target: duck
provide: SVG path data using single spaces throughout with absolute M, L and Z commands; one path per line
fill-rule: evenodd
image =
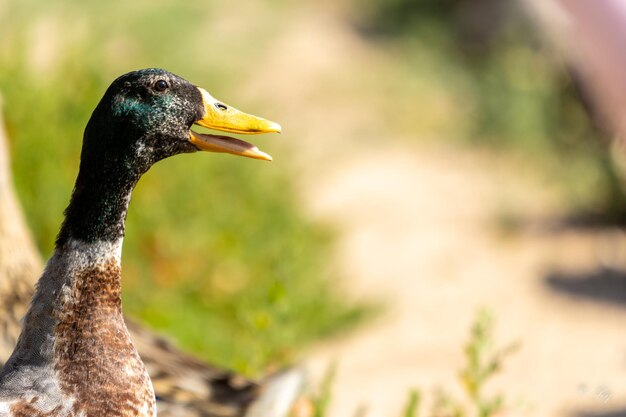
M 234 372 L 205 362 L 179 349 L 166 338 L 125 317 L 127 328 L 152 381 L 155 390 L 158 415 L 162 417 L 285 417 L 294 404 L 302 401 L 300 396 L 306 380 L 305 372 L 298 367 L 292 367 L 254 381 Z M 21 322 L 33 293 L 35 284 L 43 268 L 43 262 L 37 250 L 16 195 L 11 174 L 7 132 L 5 127 L 0 94 L 0 369 L 13 351 L 22 327 Z
M 121 256 L 126 214 L 132 191 L 140 178 L 154 163 L 174 155 L 201 151 L 220 152 L 269 161 L 270 156 L 248 142 L 226 136 L 201 133 L 191 130 L 194 125 L 234 133 L 250 134 L 280 132 L 281 128 L 277 123 L 244 113 L 215 99 L 205 90 L 166 70 L 151 68 L 128 73 L 116 79 L 107 90 L 91 116 L 84 133 L 78 176 L 52 255 L 39 279 L 15 347 L 0 372 L 0 417 L 39 416 L 55 417 L 60 416 L 156 416 L 157 398 L 147 369 L 130 335 L 129 327 L 146 351 L 151 350 L 155 356 L 164 355 L 170 366 L 165 373 L 172 375 L 192 368 L 195 372 L 196 383 L 210 383 L 212 392 L 244 393 L 247 415 L 266 415 L 254 399 L 262 389 L 246 381 L 235 383 L 232 374 L 217 371 L 189 356 L 182 354 L 164 340 L 123 319 L 121 301 Z M 190 407 L 171 393 L 159 396 L 162 403 L 178 405 L 176 414 Z M 266 391 L 282 392 L 275 387 L 288 385 L 291 396 L 299 377 L 292 374 Z M 20 306 L 28 293 L 28 285 L 23 283 L 14 287 Z M 24 262 L 23 274 L 28 275 L 37 269 L 32 259 Z M 202 415 L 221 415 L 204 410 Z M 10 286 L 21 280 L 13 278 Z M 286 404 L 284 397 L 276 402 Z M 182 399 L 195 396 L 179 395 Z
M 166 338 L 125 317 L 125 321 L 134 343 L 153 383 L 156 396 L 158 414 L 162 417 L 284 417 L 295 404 L 303 401 L 299 396 L 307 379 L 301 368 L 292 367 L 254 382 L 236 373 L 205 362 L 179 349 Z M 13 186 L 8 147 L 8 135 L 5 127 L 0 94 L 0 369 L 14 348 L 21 330 L 21 322 L 33 293 L 35 283 L 43 267 L 43 262 L 37 250 L 31 233 L 27 225 Z

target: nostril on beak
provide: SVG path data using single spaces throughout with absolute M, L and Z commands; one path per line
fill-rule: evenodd
M 228 107 L 221 103 L 217 102 L 213 105 L 218 109 L 224 111 L 228 109 Z

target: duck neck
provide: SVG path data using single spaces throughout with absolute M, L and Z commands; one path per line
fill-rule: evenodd
M 83 168 L 82 163 L 77 179 L 70 203 L 65 212 L 65 219 L 57 238 L 56 247 L 60 248 L 71 239 L 91 244 L 98 242 L 114 243 L 123 238 L 126 215 L 132 192 L 140 176 L 131 169 L 123 169 L 115 168 L 120 166 L 126 168 L 124 163 L 112 164 L 103 162 L 101 169 L 96 170 Z
M 99 175 L 87 174 L 81 170 L 56 243 L 55 251 L 39 281 L 16 348 L 2 372 L 6 375 L 16 370 L 35 366 L 43 372 L 49 372 L 56 381 L 59 392 L 77 403 L 76 414 L 118 416 L 155 415 L 155 397 L 147 372 L 132 342 L 123 318 L 121 302 L 121 266 L 120 262 L 126 212 L 132 190 L 138 178 L 121 170 L 99 170 Z
M 58 235 L 54 254 L 38 285 L 37 296 L 46 297 L 46 294 L 58 294 L 55 300 L 41 300 L 53 306 L 52 316 L 57 319 L 56 332 L 63 328 L 65 322 L 73 326 L 74 338 L 98 336 L 95 330 L 99 322 L 104 330 L 112 326 L 116 328 L 124 327 L 121 305 L 121 257 L 125 220 L 132 191 L 140 176 L 131 170 L 132 165 L 110 157 L 87 165 L 82 161 L 70 203 L 65 212 L 65 219 Z M 84 322 L 85 334 L 76 331 L 76 317 L 91 319 Z
M 57 348 L 67 341 L 78 347 L 82 344 L 82 339 L 99 339 L 111 334 L 126 335 L 121 306 L 121 256 L 125 218 L 131 194 L 139 176 L 122 169 L 114 169 L 114 164 L 103 164 L 99 167 L 92 166 L 85 170 L 82 163 L 70 203 L 65 212 L 65 218 L 56 242 L 55 251 L 38 283 L 36 292 L 25 320 L 23 332 L 21 338 L 36 356 L 32 361 L 57 362 L 59 354 L 68 352 Z M 32 343 L 53 341 L 55 348 L 32 349 Z M 107 347 L 107 340 L 98 340 L 103 347 Z M 132 345 L 129 338 L 123 344 Z M 42 338 L 42 333 L 48 337 Z

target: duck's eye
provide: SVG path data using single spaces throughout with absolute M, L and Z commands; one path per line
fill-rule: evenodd
M 157 80 L 154 85 L 154 89 L 161 92 L 162 91 L 166 90 L 169 86 L 167 82 L 168 81 L 162 80 Z
M 213 105 L 218 109 L 224 111 L 228 109 L 229 108 L 225 105 L 221 103 L 218 102 Z

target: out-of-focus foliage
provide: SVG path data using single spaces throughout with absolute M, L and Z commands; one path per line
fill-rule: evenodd
M 336 375 L 337 369 L 336 364 L 331 364 L 326 371 L 317 393 L 312 397 L 313 417 L 326 417 L 328 414 L 328 408 L 332 400 L 332 388 Z
M 231 156 L 201 153 L 181 156 L 159 163 L 142 179 L 134 195 L 129 213 L 124 253 L 125 311 L 176 337 L 184 345 L 212 361 L 254 374 L 271 365 L 277 366 L 290 359 L 298 348 L 356 322 L 365 310 L 347 304 L 333 288 L 334 275 L 329 269 L 331 233 L 325 228 L 306 219 L 298 205 L 287 156 L 270 164 Z M 253 113 L 272 118 L 271 99 L 246 105 L 228 97 L 227 91 L 236 92 L 242 80 L 252 76 L 255 58 L 272 34 L 271 30 L 252 26 L 253 46 L 211 37 L 211 26 L 220 23 L 213 20 L 212 5 L 206 1 L 124 2 L 8 0 L 0 4 L 0 90 L 4 97 L 18 191 L 42 253 L 49 256 L 77 171 L 82 134 L 91 112 L 113 78 L 127 71 L 150 66 L 163 67 L 205 87 L 224 100 Z
M 421 395 L 419 391 L 415 390 L 411 390 L 409 394 L 409 398 L 406 406 L 404 412 L 403 417 L 417 417 L 420 404 Z
M 431 411 L 426 414 L 430 417 L 466 417 L 470 416 L 483 417 L 490 417 L 498 415 L 511 405 L 506 402 L 505 394 L 498 394 L 492 397 L 484 393 L 486 384 L 502 370 L 504 359 L 518 348 L 518 344 L 510 344 L 504 347 L 496 348 L 494 344 L 494 321 L 492 315 L 487 310 L 482 310 L 477 315 L 471 328 L 469 340 L 464 349 L 466 361 L 466 366 L 460 371 L 460 382 L 469 402 L 464 401 L 449 394 L 443 389 L 436 389 Z M 416 404 L 411 412 L 415 416 L 419 416 Z M 413 403 L 415 394 L 411 392 L 409 404 Z
M 356 8 L 352 20 L 365 36 L 384 44 L 404 45 L 399 49 L 409 65 L 419 66 L 427 55 L 437 56 L 446 72 L 440 72 L 449 79 L 449 88 L 455 91 L 458 105 L 468 110 L 456 113 L 450 124 L 463 127 L 455 135 L 469 143 L 520 153 L 549 170 L 556 181 L 569 188 L 571 213 L 599 215 L 610 220 L 623 220 L 626 204 L 623 188 L 609 154 L 607 138 L 588 114 L 581 85 L 577 83 L 573 69 L 567 68 L 550 47 L 544 44 L 540 30 L 529 20 L 520 4 L 516 1 L 484 0 L 367 0 Z
M 409 391 L 408 400 L 401 415 L 405 417 L 416 417 L 423 415 L 430 417 L 491 417 L 499 415 L 511 406 L 507 401 L 504 394 L 499 394 L 492 396 L 485 394 L 485 388 L 488 382 L 502 371 L 504 360 L 520 346 L 515 343 L 496 348 L 494 344 L 494 318 L 488 310 L 481 310 L 477 314 L 471 327 L 469 339 L 464 349 L 466 364 L 459 374 L 460 384 L 468 401 L 451 395 L 445 390 L 441 388 L 436 388 L 432 399 L 432 408 L 425 414 L 419 412 L 423 397 L 421 390 L 413 389 Z M 336 366 L 332 365 L 328 369 L 317 391 L 311 395 L 311 409 L 299 410 L 292 417 L 326 417 L 332 398 L 332 390 L 333 382 L 336 376 Z M 364 404 L 354 415 L 367 415 L 366 411 L 361 413 L 360 410 L 367 410 L 367 404 Z
M 504 407 L 504 398 L 501 394 L 489 399 L 484 392 L 485 384 L 502 369 L 504 359 L 519 348 L 518 344 L 511 344 L 505 347 L 495 349 L 494 344 L 493 329 L 494 323 L 493 318 L 489 312 L 482 310 L 478 315 L 471 329 L 471 336 L 465 348 L 465 353 L 467 361 L 466 367 L 461 371 L 460 378 L 465 391 L 476 408 L 478 417 L 487 417 L 497 414 Z

